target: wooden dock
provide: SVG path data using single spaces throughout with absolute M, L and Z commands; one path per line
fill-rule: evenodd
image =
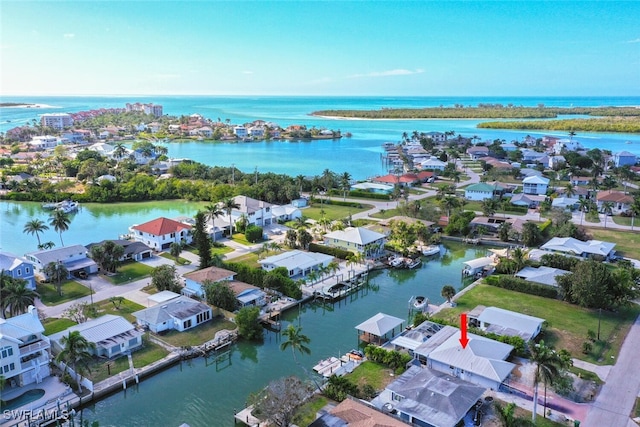
M 281 311 L 278 310 L 276 311 L 267 312 L 260 317 L 260 322 L 264 325 L 270 329 L 278 331 L 281 329 L 281 323 L 280 321 Z

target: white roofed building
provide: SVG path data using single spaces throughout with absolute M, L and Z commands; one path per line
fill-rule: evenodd
M 325 234 L 324 241 L 326 245 L 343 249 L 354 252 L 361 252 L 368 258 L 375 258 L 381 256 L 384 252 L 384 246 L 386 239 L 385 235 L 368 229 L 363 227 L 350 227 L 344 230 L 338 230 Z
M 605 258 L 609 258 L 615 254 L 615 249 L 616 244 L 597 240 L 591 240 L 584 242 L 571 237 L 555 237 L 540 247 L 541 250 L 553 252 L 557 252 L 580 257 L 599 256 Z
M 322 267 L 326 267 L 333 259 L 332 256 L 320 253 L 310 252 L 305 252 L 298 250 L 289 251 L 257 261 L 265 271 L 270 271 L 280 267 L 286 268 L 289 273 L 289 277 L 305 276 L 314 270 L 318 270 Z
M 478 306 L 468 313 L 467 317 L 470 325 L 478 327 L 483 331 L 497 334 L 503 336 L 518 336 L 527 341 L 534 339 L 540 332 L 545 319 L 539 318 L 495 307 L 490 307 Z

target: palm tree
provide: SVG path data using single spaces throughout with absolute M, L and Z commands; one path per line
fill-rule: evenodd
M 310 343 L 310 338 L 303 334 L 302 333 L 302 327 L 289 324 L 286 330 L 282 334 L 288 339 L 282 342 L 280 346 L 280 350 L 284 351 L 288 348 L 291 348 L 294 360 L 298 364 L 296 356 L 296 351 L 297 351 L 303 354 L 310 354 L 311 352 L 310 348 L 306 345 Z
M 296 176 L 295 180 L 299 187 L 299 192 L 301 196 L 303 189 L 303 185 L 305 181 L 305 179 L 304 175 L 300 175 Z
M 347 172 L 345 172 L 341 175 L 340 180 L 340 185 L 343 192 L 343 201 L 346 201 L 346 193 L 349 191 L 351 183 L 351 175 Z
M 607 217 L 612 214 L 612 210 L 614 206 L 615 205 L 611 202 L 604 202 L 602 205 L 602 212 L 604 213 L 605 217 L 604 227 L 606 228 L 607 221 Z
M 61 283 L 63 279 L 67 279 L 69 276 L 69 272 L 65 265 L 59 261 L 57 262 L 50 262 L 43 267 L 42 271 L 47 278 L 56 284 L 57 291 L 60 296 L 62 296 L 62 292 Z
M 568 197 L 570 198 L 575 195 L 575 190 L 574 186 L 570 183 L 568 183 L 564 188 L 566 197 Z
M 454 196 L 448 195 L 443 198 L 439 203 L 441 209 L 445 210 L 447 213 L 447 217 L 450 217 L 451 211 L 451 210 L 460 206 L 459 200 Z
M 62 351 L 56 356 L 56 362 L 65 364 L 63 375 L 66 373 L 67 367 L 71 368 L 76 374 L 76 378 L 79 392 L 82 391 L 81 381 L 83 374 L 89 371 L 89 363 L 92 358 L 91 350 L 95 349 L 95 343 L 89 341 L 81 335 L 79 331 L 72 331 L 67 335 L 62 337 L 60 342 L 64 347 Z
M 536 416 L 538 396 L 538 384 L 542 381 L 545 385 L 551 384 L 560 376 L 565 368 L 566 363 L 555 350 L 545 345 L 544 340 L 539 343 L 531 347 L 531 361 L 535 364 L 534 383 L 534 391 L 533 404 L 532 421 L 535 425 L 536 420 Z
M 64 212 L 60 210 L 55 210 L 51 215 L 49 220 L 49 224 L 55 229 L 55 231 L 59 233 L 62 247 L 64 245 L 62 237 L 62 232 L 69 230 L 69 225 L 71 221 L 69 215 Z
M 2 300 L 3 316 L 4 314 L 4 310 L 8 309 L 10 317 L 21 314 L 26 312 L 29 306 L 34 305 L 36 297 L 39 297 L 39 294 L 33 290 L 27 288 L 27 282 L 23 280 L 12 280 L 3 290 Z
M 224 211 L 219 208 L 221 207 L 217 204 L 209 204 L 204 207 L 205 219 L 212 221 L 213 239 L 215 243 L 215 235 L 216 237 L 215 228 L 215 219 L 223 215 Z
M 588 199 L 584 198 L 580 198 L 578 202 L 580 213 L 581 211 L 580 225 L 582 225 L 583 221 L 584 214 L 590 205 L 590 203 Z
M 44 231 L 50 229 L 44 222 L 39 219 L 32 219 L 26 223 L 24 227 L 23 232 L 31 235 L 35 234 L 37 238 L 38 242 L 38 247 L 40 247 L 41 243 L 39 236 L 39 234 L 44 232 Z
M 451 285 L 444 285 L 441 291 L 441 296 L 442 296 L 447 299 L 447 303 L 451 303 L 451 299 L 455 296 L 456 292 L 454 287 Z
M 233 224 L 231 215 L 233 210 L 238 208 L 241 206 L 237 203 L 236 203 L 234 198 L 229 198 L 222 202 L 222 209 L 225 211 L 229 218 L 230 227 L 229 230 L 229 235 L 230 239 L 233 234 Z
M 125 156 L 127 153 L 127 149 L 125 145 L 121 142 L 119 142 L 115 144 L 113 152 L 113 157 L 117 159 L 118 160 L 122 160 Z

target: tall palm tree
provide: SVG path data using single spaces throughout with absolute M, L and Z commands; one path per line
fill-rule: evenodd
M 303 189 L 303 185 L 305 181 L 305 179 L 304 175 L 300 175 L 296 176 L 295 180 L 299 187 L 299 192 L 301 196 Z
M 125 145 L 121 142 L 119 142 L 115 144 L 113 152 L 113 157 L 118 160 L 122 160 L 126 155 L 127 153 L 127 149 Z
M 288 339 L 282 342 L 280 346 L 281 351 L 285 351 L 287 348 L 291 348 L 294 359 L 297 365 L 296 351 L 297 351 L 303 354 L 310 354 L 311 352 L 310 348 L 306 345 L 310 343 L 310 338 L 303 334 L 302 333 L 302 326 L 296 326 L 293 324 L 289 324 L 286 330 L 282 334 Z
M 56 356 L 56 360 L 59 364 L 61 362 L 65 364 L 65 374 L 67 367 L 71 368 L 76 374 L 76 378 L 79 392 L 82 392 L 81 380 L 83 375 L 89 371 L 89 363 L 92 358 L 91 350 L 95 349 L 95 344 L 89 341 L 81 335 L 79 331 L 73 331 L 61 338 L 60 342 L 64 347 L 62 351 Z
M 346 193 L 349 191 L 351 183 L 351 176 L 348 172 L 344 172 L 340 177 L 340 185 L 343 192 L 343 200 L 346 201 Z
M 3 312 L 8 309 L 8 313 L 10 317 L 25 313 L 30 305 L 34 305 L 35 299 L 40 294 L 26 287 L 27 282 L 23 280 L 12 280 L 3 290 L 2 302 Z
M 580 198 L 578 202 L 579 209 L 581 213 L 580 224 L 581 225 L 582 225 L 584 216 L 584 214 L 587 210 L 589 208 L 590 204 L 589 200 L 585 198 Z
M 55 230 L 60 235 L 61 245 L 64 246 L 62 236 L 62 232 L 67 231 L 69 227 L 71 221 L 69 215 L 64 212 L 60 210 L 55 210 L 50 216 L 49 223 Z
M 535 364 L 534 381 L 534 391 L 533 404 L 532 421 L 535 425 L 538 397 L 538 385 L 541 381 L 546 385 L 553 383 L 555 379 L 559 378 L 566 367 L 566 361 L 556 352 L 552 348 L 545 345 L 544 340 L 539 343 L 531 347 L 531 361 Z
M 223 215 L 224 211 L 219 208 L 221 207 L 217 204 L 209 204 L 204 207 L 205 219 L 212 221 L 213 239 L 215 243 L 216 232 L 215 234 L 215 219 Z
M 44 232 L 44 231 L 50 229 L 44 222 L 39 219 L 31 219 L 26 223 L 24 227 L 23 232 L 31 235 L 35 234 L 37 238 L 38 242 L 38 247 L 40 247 L 41 243 L 39 236 L 39 234 Z
M 606 229 L 607 220 L 608 216 L 612 214 L 612 210 L 614 206 L 615 205 L 611 202 L 604 202 L 602 205 L 602 212 L 604 213 L 605 219 L 604 226 Z
M 233 234 L 233 224 L 231 215 L 233 210 L 238 208 L 241 206 L 237 203 L 236 203 L 234 198 L 228 198 L 222 202 L 222 204 L 221 208 L 225 211 L 229 218 L 230 227 L 229 230 L 229 235 L 230 239 Z

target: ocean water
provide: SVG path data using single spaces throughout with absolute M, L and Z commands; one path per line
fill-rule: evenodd
M 567 136 L 561 132 L 503 131 L 477 128 L 478 120 L 345 120 L 309 116 L 312 112 L 325 109 L 357 109 L 410 108 L 462 105 L 475 106 L 479 103 L 496 103 L 535 106 L 541 103 L 547 106 L 640 106 L 640 97 L 384 97 L 288 97 L 140 96 L 112 97 L 4 97 L 1 102 L 22 102 L 46 105 L 42 108 L 0 108 L 0 131 L 4 132 L 13 127 L 38 120 L 40 114 L 52 112 L 73 112 L 101 108 L 123 107 L 126 102 L 151 102 L 164 105 L 164 113 L 177 116 L 197 113 L 214 120 L 228 120 L 232 123 L 244 123 L 259 119 L 278 123 L 284 127 L 295 123 L 349 132 L 354 136 L 336 141 L 287 142 L 283 141 L 240 143 L 217 143 L 193 141 L 167 144 L 170 157 L 193 159 L 209 165 L 234 166 L 245 172 L 260 171 L 310 176 L 319 175 L 327 168 L 338 173 L 349 172 L 353 178 L 361 180 L 388 172 L 386 165 L 381 161 L 382 143 L 389 141 L 398 142 L 403 132 L 454 131 L 458 134 L 470 137 L 476 135 L 483 140 L 503 139 L 507 141 L 521 140 L 527 135 L 538 137 L 545 135 Z M 580 133 L 575 138 L 587 148 L 601 148 L 616 152 L 625 150 L 640 155 L 640 134 Z

